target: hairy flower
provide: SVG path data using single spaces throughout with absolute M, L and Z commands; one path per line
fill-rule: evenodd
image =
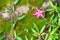
M 36 8 L 36 14 L 33 14 L 33 16 L 35 16 L 39 19 L 40 18 L 44 18 L 44 16 L 45 10 L 39 10 L 37 6 Z

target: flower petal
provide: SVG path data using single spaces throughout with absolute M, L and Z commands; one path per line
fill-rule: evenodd
M 44 15 L 43 14 L 39 15 L 43 18 L 44 18 Z
M 35 14 L 33 14 L 33 16 L 37 16 L 39 14 L 37 13 Z
M 39 15 L 37 15 L 38 20 L 41 16 Z
M 33 14 L 33 16 L 35 16 L 39 19 L 40 18 L 44 18 L 44 14 L 45 10 L 39 10 L 37 6 L 36 8 L 36 14 Z
M 37 6 L 36 8 L 36 12 L 38 12 L 39 11 Z

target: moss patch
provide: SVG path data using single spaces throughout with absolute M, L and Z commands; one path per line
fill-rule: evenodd
M 10 22 L 4 19 L 0 19 L 0 34 L 3 30 L 4 32 L 6 28 L 10 26 Z

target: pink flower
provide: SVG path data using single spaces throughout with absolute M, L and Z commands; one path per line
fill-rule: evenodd
M 36 8 L 36 14 L 33 14 L 33 16 L 35 16 L 39 19 L 40 18 L 44 18 L 44 16 L 45 10 L 39 10 L 37 6 Z

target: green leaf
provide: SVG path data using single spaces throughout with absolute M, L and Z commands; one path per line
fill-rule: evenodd
M 5 11 L 8 12 L 12 12 L 12 9 L 10 8 L 5 8 Z
M 57 10 L 60 15 L 60 8 L 57 7 Z
M 20 0 L 15 0 L 14 3 L 15 6 L 19 1 Z
M 37 30 L 32 29 L 32 31 L 34 34 L 38 34 L 39 33 L 35 31 Z
M 49 30 L 49 34 L 50 33 L 52 29 L 51 28 L 50 26 L 48 32 Z
M 37 37 L 37 34 L 31 34 L 36 37 Z
M 25 28 L 24 31 L 29 32 L 27 28 Z
M 25 39 L 28 40 L 27 36 L 25 36 Z
M 15 39 L 17 36 L 16 35 L 16 31 L 14 31 L 14 35 Z
M 53 5 L 52 1 L 50 0 L 49 0 L 50 6 L 58 12 L 57 8 L 59 8 L 57 6 Z
M 58 20 L 58 24 L 60 27 L 60 17 Z
M 31 40 L 33 40 L 33 37 L 31 37 Z
M 40 34 L 44 32 L 43 31 L 45 30 L 45 26 L 47 25 L 44 25 L 41 29 Z
M 34 22 L 33 24 L 37 32 L 39 32 L 38 27 Z
M 50 6 L 53 7 L 54 7 L 54 6 L 51 0 L 49 0 Z
M 52 15 L 54 12 L 55 11 L 52 11 L 48 14 Z
M 0 40 L 3 40 L 4 37 L 0 36 Z
M 9 31 L 15 27 L 15 23 L 13 22 L 10 23 L 12 24 L 8 25 L 10 26 L 6 28 L 4 32 L 5 33 L 11 32 Z
M 52 40 L 54 38 L 49 37 L 48 40 Z
M 16 31 L 14 31 L 14 35 L 15 39 L 19 40 L 23 40 L 20 36 L 19 38 L 16 34 Z
M 12 21 L 11 25 L 11 29 L 14 28 L 16 23 L 13 23 Z
M 47 40 L 48 36 L 48 34 L 46 34 L 45 39 L 46 40 Z
M 15 38 L 18 40 L 24 40 L 20 37 Z
M 50 21 L 52 21 L 54 17 L 54 12 L 51 17 Z
M 54 34 L 56 31 L 57 33 L 57 31 L 59 27 L 58 26 L 52 30 L 51 34 Z
M 47 33 L 43 33 L 40 35 L 45 35 Z
M 48 9 L 45 10 L 47 11 L 53 11 L 55 9 L 50 8 Z
M 17 20 L 22 20 L 27 16 L 25 15 L 18 17 Z
M 58 17 L 56 16 L 52 21 L 52 23 L 56 23 L 57 25 L 57 21 Z
M 53 36 L 54 38 L 58 39 L 58 34 L 55 33 Z

